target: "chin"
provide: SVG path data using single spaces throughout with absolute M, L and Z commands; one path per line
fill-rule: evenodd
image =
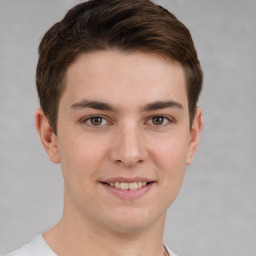
M 137 210 L 137 211 L 133 209 L 133 210 L 123 212 L 123 211 L 117 212 L 119 213 L 114 214 L 110 217 L 108 222 L 107 225 L 111 230 L 121 233 L 126 234 L 139 232 L 151 227 L 151 226 L 158 225 L 159 222 L 164 223 L 165 219 L 165 214 L 152 214 L 152 211 L 145 211 Z

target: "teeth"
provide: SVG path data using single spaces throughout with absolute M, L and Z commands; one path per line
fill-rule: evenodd
M 129 183 L 121 183 L 120 186 L 121 189 L 123 190 L 127 189 L 126 190 L 129 188 Z
M 132 190 L 136 190 L 137 188 L 137 183 L 135 182 L 133 183 L 129 183 L 129 189 Z
M 142 187 L 147 185 L 147 182 L 138 182 L 126 183 L 120 182 L 116 182 L 114 183 L 110 183 L 108 184 L 112 187 L 118 188 L 124 190 L 135 190 Z
M 115 186 L 116 188 L 120 188 L 120 183 L 119 182 L 115 182 Z
M 138 182 L 137 184 L 137 188 L 141 188 L 142 186 L 142 182 Z

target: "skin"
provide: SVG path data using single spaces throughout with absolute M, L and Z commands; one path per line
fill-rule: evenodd
M 52 162 L 61 164 L 65 185 L 64 207 L 63 216 L 59 223 L 43 235 L 45 239 L 53 250 L 59 255 L 123 255 L 143 255 L 152 256 L 166 254 L 163 245 L 163 232 L 167 209 L 175 199 L 183 181 L 186 165 L 191 164 L 198 145 L 202 124 L 202 111 L 198 108 L 192 127 L 189 124 L 188 103 L 183 69 L 179 63 L 172 61 L 168 61 L 160 55 L 136 52 L 132 53 L 126 53 L 114 50 L 81 54 L 68 68 L 65 78 L 65 89 L 59 103 L 57 127 L 57 136 L 53 133 L 46 117 L 40 108 L 36 113 L 36 126 L 43 145 Z M 143 195 L 135 198 L 121 198 L 113 194 L 101 183 L 111 179 L 146 179 L 151 181 L 151 186 Z

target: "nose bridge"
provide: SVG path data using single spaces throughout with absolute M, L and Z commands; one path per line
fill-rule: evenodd
M 114 146 L 112 149 L 112 160 L 117 163 L 121 164 L 125 166 L 134 166 L 139 163 L 142 163 L 147 157 L 147 152 L 143 134 L 142 129 L 136 122 L 128 122 L 120 126 L 117 130 L 116 135 L 114 139 L 115 141 Z

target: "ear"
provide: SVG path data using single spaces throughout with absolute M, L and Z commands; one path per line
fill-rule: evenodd
M 201 131 L 203 126 L 202 111 L 200 108 L 197 108 L 196 114 L 190 131 L 190 139 L 188 152 L 186 162 L 187 165 L 190 165 L 193 161 L 194 156 L 196 152 L 199 142 Z
M 35 123 L 37 131 L 41 140 L 41 142 L 48 155 L 50 160 L 54 163 L 58 163 L 60 162 L 59 155 L 57 140 L 57 136 L 53 133 L 52 129 L 49 124 L 48 119 L 41 108 L 40 108 L 36 111 L 35 116 Z

